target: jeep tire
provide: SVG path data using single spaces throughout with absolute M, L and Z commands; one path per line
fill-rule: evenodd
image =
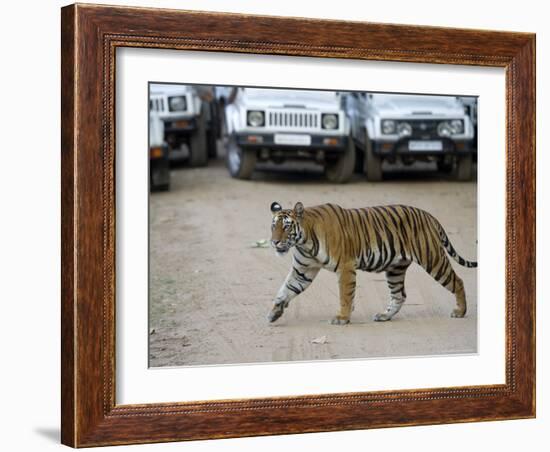
M 151 174 L 150 189 L 152 191 L 169 191 L 170 189 L 170 179 L 166 180 L 166 177 L 161 177 L 163 176 L 157 173 L 159 173 L 158 169 Z M 160 178 L 160 183 L 159 181 Z
M 368 181 L 373 182 L 377 182 L 382 180 L 382 160 L 379 156 L 374 154 L 373 148 L 373 144 L 368 135 L 368 133 L 365 129 L 365 149 L 364 166 L 366 175 Z
M 471 181 L 473 174 L 473 158 L 472 154 L 468 154 L 457 158 L 456 170 L 455 176 L 457 181 Z
M 257 157 L 255 149 L 245 149 L 238 144 L 235 135 L 228 136 L 226 151 L 226 165 L 231 176 L 238 179 L 250 179 L 255 168 Z
M 189 161 L 190 166 L 195 167 L 199 167 L 206 166 L 208 161 L 207 131 L 206 128 L 206 116 L 204 108 L 201 108 L 201 112 L 197 119 L 197 127 L 191 136 L 189 144 L 189 150 L 190 154 Z
M 348 138 L 347 146 L 335 160 L 326 162 L 325 167 L 325 173 L 328 180 L 333 183 L 345 183 L 350 180 L 354 172 L 356 156 L 355 146 L 351 134 Z
M 439 172 L 447 174 L 451 173 L 454 167 L 454 159 L 452 158 L 443 157 L 442 159 L 437 162 L 437 168 Z

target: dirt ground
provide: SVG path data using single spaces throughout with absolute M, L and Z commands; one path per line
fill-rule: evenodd
M 338 326 L 328 324 L 339 308 L 336 275 L 323 269 L 309 289 L 295 299 L 276 324 L 268 324 L 267 317 L 274 297 L 290 268 L 291 256 L 278 257 L 272 249 L 253 247 L 254 242 L 270 237 L 270 203 L 277 200 L 286 209 L 301 200 L 305 206 L 329 202 L 348 207 L 401 203 L 426 209 L 441 221 L 457 251 L 466 259 L 476 259 L 477 223 L 477 186 L 475 182 L 459 183 L 427 171 L 391 175 L 382 183 L 369 183 L 358 175 L 350 184 L 330 185 L 319 171 L 292 172 L 281 169 L 258 172 L 252 181 L 241 181 L 230 178 L 222 162 L 214 161 L 207 168 L 193 169 L 183 167 L 172 170 L 172 188 L 170 192 L 152 194 L 150 200 L 150 262 L 149 363 L 150 367 L 362 358 L 474 353 L 477 349 L 477 271 L 452 264 L 464 281 L 468 304 L 467 317 L 453 320 L 450 316 L 455 298 L 414 263 L 407 273 L 407 302 L 392 321 L 379 323 L 372 320 L 374 314 L 385 309 L 389 293 L 383 274 L 358 272 L 355 310 L 350 325 Z

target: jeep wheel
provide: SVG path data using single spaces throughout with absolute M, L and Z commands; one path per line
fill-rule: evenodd
M 190 152 L 189 162 L 191 167 L 197 167 L 206 166 L 208 161 L 207 133 L 206 128 L 206 115 L 204 109 L 201 109 L 201 113 L 197 119 L 197 128 L 191 136 L 189 153 Z
M 154 191 L 169 191 L 170 189 L 170 184 L 168 183 L 163 184 L 155 185 L 151 186 L 151 190 Z
M 230 136 L 227 141 L 226 156 L 226 164 L 230 174 L 232 177 L 240 179 L 250 179 L 255 168 L 257 158 L 255 150 L 248 149 L 244 149 L 240 146 L 238 144 L 234 136 Z
M 456 169 L 456 179 L 459 181 L 468 181 L 472 179 L 473 173 L 473 158 L 471 154 L 465 156 L 459 157 L 457 162 Z
M 351 134 L 348 138 L 348 144 L 344 151 L 333 161 L 327 162 L 325 166 L 325 173 L 328 180 L 333 183 L 345 183 L 349 181 L 353 174 L 355 166 L 356 154 L 354 143 Z
M 443 159 L 438 161 L 437 163 L 437 167 L 438 171 L 444 173 L 448 174 L 452 172 L 453 168 L 453 159 L 451 158 L 452 159 L 443 158 Z
M 365 171 L 368 181 L 374 182 L 381 181 L 383 176 L 382 173 L 382 159 L 378 156 L 374 154 L 373 148 L 373 144 L 368 135 L 368 132 L 365 131 L 365 157 L 364 159 Z

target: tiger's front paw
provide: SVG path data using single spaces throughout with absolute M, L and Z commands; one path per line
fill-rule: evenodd
M 275 322 L 275 321 L 281 317 L 284 311 L 284 304 L 280 304 L 274 306 L 268 315 L 268 321 L 271 323 Z
M 330 323 L 333 325 L 345 325 L 350 323 L 350 319 L 337 315 L 332 319 Z

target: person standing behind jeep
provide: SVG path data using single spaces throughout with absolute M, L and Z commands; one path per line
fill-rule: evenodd
M 217 140 L 221 137 L 220 118 L 220 109 L 215 94 L 215 88 L 210 85 L 195 85 L 195 91 L 203 103 L 206 119 L 208 158 L 217 158 Z
M 219 114 L 219 119 L 220 119 L 218 128 L 219 130 L 219 136 L 223 141 L 227 136 L 227 121 L 225 107 L 228 105 L 232 104 L 235 100 L 237 94 L 238 88 L 229 86 L 218 86 L 214 88 L 215 97 L 217 102 Z

